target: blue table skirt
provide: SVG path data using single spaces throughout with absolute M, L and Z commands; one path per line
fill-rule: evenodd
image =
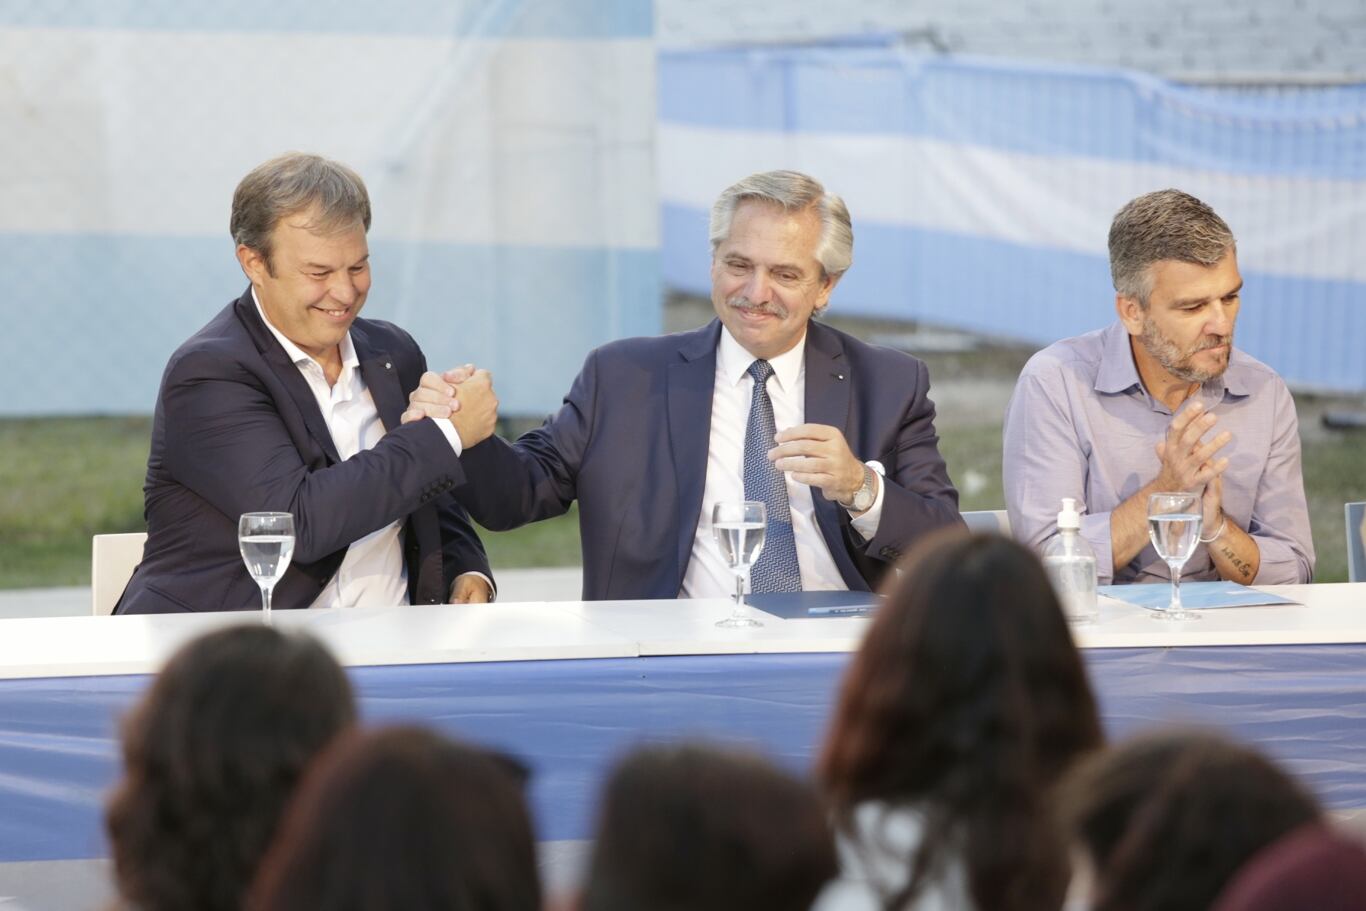
M 848 654 L 781 654 L 546 661 L 351 668 L 366 724 L 419 720 L 449 733 L 517 753 L 535 770 L 531 792 L 541 841 L 590 837 L 597 791 L 613 760 L 632 745 L 693 735 L 755 745 L 796 770 L 809 769 L 824 730 Z M 1263 748 L 1303 778 L 1330 808 L 1366 808 L 1366 645 L 1091 650 L 1085 654 L 1111 738 L 1160 723 L 1211 723 Z M 116 721 L 151 680 L 144 676 L 12 680 L 0 682 L 0 862 L 105 857 L 101 802 L 117 775 Z

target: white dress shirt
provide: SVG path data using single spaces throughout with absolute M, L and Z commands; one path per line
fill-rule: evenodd
M 340 344 L 342 370 L 335 384 L 329 385 L 321 365 L 275 328 L 267 318 L 253 288 L 253 299 L 263 322 L 282 346 L 313 392 L 340 459 L 346 460 L 363 450 L 372 449 L 385 434 L 385 429 L 359 368 L 359 361 L 350 333 L 346 334 Z M 351 543 L 338 570 L 310 607 L 315 608 L 366 606 L 399 606 L 408 604 L 407 571 L 403 553 L 402 522 L 396 521 Z M 459 438 L 449 421 L 436 421 L 458 455 L 462 452 Z
M 715 502 L 744 501 L 744 445 L 754 382 L 747 372 L 755 358 L 723 328 L 718 342 L 706 478 L 701 511 L 680 598 L 731 597 L 735 589 L 735 575 L 723 559 L 712 532 L 711 514 Z M 802 586 L 805 591 L 848 589 L 815 519 L 813 496 L 822 495 L 809 486 L 793 480 L 789 473 L 785 478 Z M 775 372 L 767 385 L 778 431 L 804 423 L 805 387 L 805 336 L 793 349 L 768 361 Z M 876 501 L 868 511 L 852 521 L 854 530 L 868 540 L 876 534 L 884 498 L 883 483 L 879 483 Z

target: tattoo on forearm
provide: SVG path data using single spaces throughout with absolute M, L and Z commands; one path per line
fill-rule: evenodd
M 1235 551 L 1230 547 L 1226 545 L 1220 548 L 1220 552 L 1229 561 L 1232 566 L 1236 568 L 1244 579 L 1250 578 L 1251 574 L 1251 567 L 1247 562 L 1239 558 Z

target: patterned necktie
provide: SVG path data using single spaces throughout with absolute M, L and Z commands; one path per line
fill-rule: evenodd
M 767 514 L 767 528 L 764 547 L 751 571 L 751 588 L 754 593 L 802 590 L 790 510 L 784 476 L 767 457 L 767 453 L 775 444 L 776 427 L 772 403 L 766 389 L 767 380 L 775 373 L 767 360 L 760 359 L 753 362 L 746 372 L 755 380 L 744 445 L 744 490 L 746 499 L 764 502 Z

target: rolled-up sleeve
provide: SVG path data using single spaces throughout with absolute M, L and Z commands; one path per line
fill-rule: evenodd
M 1260 585 L 1308 583 L 1312 578 L 1315 560 L 1309 517 L 1303 483 L 1301 447 L 1294 401 L 1287 387 L 1278 379 L 1274 386 L 1273 435 L 1266 465 L 1257 487 L 1248 533 L 1259 547 L 1260 567 L 1253 583 Z

